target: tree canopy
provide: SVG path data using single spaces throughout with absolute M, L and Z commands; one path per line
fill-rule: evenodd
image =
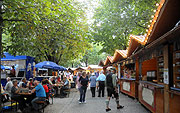
M 130 34 L 139 35 L 144 35 L 154 10 L 156 8 L 155 4 L 159 2 L 159 0 L 97 0 L 101 4 L 96 6 L 94 17 L 91 21 L 95 20 L 93 24 L 91 24 L 89 28 L 87 17 L 87 11 L 84 11 L 90 6 L 81 4 L 75 0 L 27 0 L 3 0 L 2 4 L 1 17 L 0 19 L 3 24 L 3 50 L 9 52 L 14 55 L 25 55 L 34 56 L 37 62 L 47 60 L 55 62 L 61 65 L 67 65 L 82 62 L 90 64 L 96 64 L 103 55 L 99 54 L 105 52 L 109 54 L 113 55 L 115 49 L 126 49 Z M 92 42 L 98 45 L 90 45 L 91 41 Z M 87 2 L 93 4 L 95 0 Z M 102 48 L 96 47 L 101 44 Z
M 88 40 L 88 35 L 87 33 L 88 29 L 84 15 L 84 12 L 81 7 L 78 3 L 71 0 L 31 0 L 27 1 L 23 0 L 4 0 L 3 3 L 3 26 L 4 32 L 3 39 L 3 43 L 4 51 L 7 51 L 14 55 L 28 55 L 36 57 L 36 60 L 39 61 L 46 60 L 53 61 L 59 64 L 63 64 L 67 60 L 75 59 L 84 54 L 86 49 L 90 47 Z
M 114 54 L 115 49 L 126 49 L 127 47 L 127 43 L 129 39 L 129 35 L 131 34 L 138 35 L 144 35 L 146 32 L 147 27 L 148 29 L 149 20 L 151 19 L 151 15 L 154 14 L 153 10 L 156 9 L 156 3 L 159 3 L 159 0 L 101 0 L 101 4 L 96 10 L 94 17 L 95 20 L 91 27 L 91 32 L 93 39 L 92 41 L 95 43 L 99 43 L 102 44 L 103 48 L 102 47 L 101 52 L 106 52 L 112 55 Z

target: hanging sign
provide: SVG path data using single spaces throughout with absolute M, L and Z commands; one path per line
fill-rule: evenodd
M 164 69 L 164 84 L 169 84 L 169 78 L 168 69 L 166 69 L 168 68 Z

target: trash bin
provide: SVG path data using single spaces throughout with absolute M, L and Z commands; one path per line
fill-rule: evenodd
M 75 88 L 75 83 L 71 83 L 71 88 Z

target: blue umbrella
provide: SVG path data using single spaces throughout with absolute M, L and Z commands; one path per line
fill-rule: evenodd
M 6 68 L 2 65 L 1 64 L 1 69 L 4 70 Z
M 64 70 L 63 66 L 57 66 L 59 67 L 54 67 L 53 70 L 58 70 L 63 71 Z
M 64 67 L 63 66 L 65 72 L 66 71 L 68 70 Z
M 49 61 L 45 61 L 41 62 L 35 65 L 36 68 L 46 68 L 50 69 L 59 68 L 59 67 L 56 63 Z

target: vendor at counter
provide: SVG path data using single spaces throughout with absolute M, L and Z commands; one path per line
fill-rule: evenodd
M 125 68 L 124 70 L 124 74 L 123 78 L 135 78 L 136 72 L 135 71 L 131 69 Z

